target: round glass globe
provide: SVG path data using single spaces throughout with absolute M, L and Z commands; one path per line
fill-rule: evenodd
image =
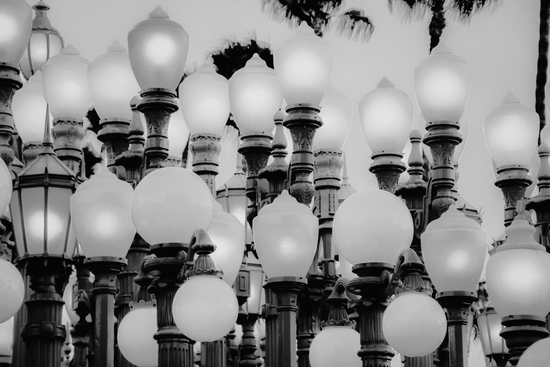
M 233 327 L 237 319 L 239 306 L 233 289 L 225 282 L 217 277 L 206 275 L 190 277 L 178 290 L 174 298 L 173 305 L 173 312 L 174 320 L 178 328 L 188 337 L 199 342 L 209 342 L 219 340 L 229 333 Z
M 344 257 L 352 264 L 375 262 L 394 264 L 399 254 L 411 244 L 413 233 L 413 224 L 410 212 L 403 202 L 393 194 L 379 189 L 364 189 L 350 196 L 341 204 L 336 213 L 333 224 L 334 242 L 340 255 Z
M 14 122 L 17 128 L 18 133 L 21 137 L 24 143 L 35 142 L 42 142 L 44 137 L 44 126 L 47 109 L 47 104 L 43 94 L 42 77 L 41 71 L 37 71 L 23 86 L 13 97 L 12 107 Z
M 158 367 L 158 342 L 153 338 L 158 329 L 157 324 L 157 308 L 151 305 L 141 305 L 132 310 L 123 318 L 118 327 L 118 335 L 117 333 L 118 346 L 123 356 L 131 363 L 139 367 Z
M 334 326 L 324 327 L 320 333 L 315 336 L 310 346 L 309 359 L 311 367 L 332 367 L 337 366 L 356 367 L 360 367 L 362 364 L 361 360 L 357 353 L 361 347 L 360 340 L 360 334 L 350 327 Z
M 517 367 L 547 367 L 550 360 L 550 338 L 546 338 L 538 341 L 531 345 L 528 349 L 524 351 L 518 363 Z
M 33 16 L 31 8 L 28 3 L 17 0 L 3 0 L 0 4 L 0 59 L 2 63 L 6 63 L 16 67 L 20 61 L 28 44 L 32 28 L 32 20 Z
M 22 277 L 17 268 L 12 264 L 6 260 L 0 259 L 0 323 L 5 322 L 17 313 L 21 306 L 25 297 L 26 288 Z
M 391 302 L 384 313 L 383 320 L 383 332 L 390 346 L 403 355 L 410 357 L 418 357 L 428 355 L 437 349 L 441 344 L 445 337 L 447 329 L 447 322 L 445 313 L 439 304 L 432 298 L 422 293 L 416 292 L 408 292 L 400 295 Z
M 13 339 L 14 331 L 13 333 L 14 321 L 13 317 L 0 324 L 0 356 L 12 356 L 13 352 Z
M 135 227 L 138 233 L 151 245 L 163 243 L 189 243 L 195 230 L 201 228 L 207 230 L 213 217 L 213 199 L 210 190 L 201 178 L 191 171 L 180 167 L 165 167 L 151 172 L 142 179 L 135 189 L 132 205 L 132 214 Z

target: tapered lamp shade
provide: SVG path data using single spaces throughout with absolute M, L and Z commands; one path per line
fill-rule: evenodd
M 130 102 L 140 89 L 131 67 L 127 51 L 117 39 L 108 48 L 106 52 L 95 58 L 88 66 L 88 79 L 92 101 L 97 112 L 102 121 L 122 120 L 131 121 L 132 113 L 130 106 Z
M 173 312 L 174 320 L 177 326 L 185 335 L 193 340 L 200 342 L 209 342 L 221 339 L 229 333 L 237 320 L 239 305 L 233 289 L 227 283 L 220 279 L 213 276 L 206 275 L 190 277 L 177 291 L 173 302 Z
M 154 337 L 157 332 L 157 309 L 152 305 L 140 305 L 133 309 L 123 318 L 118 327 L 117 341 L 119 349 L 122 354 L 129 362 L 138 367 L 158 367 L 158 344 Z
M 5 0 L 0 3 L 0 63 L 7 63 L 16 68 L 23 55 L 29 41 L 32 28 L 32 10 L 27 2 L 18 0 Z
M 347 138 L 351 126 L 352 116 L 352 102 L 345 94 L 335 89 L 331 84 L 327 90 L 321 103 L 321 111 L 319 115 L 323 121 L 323 125 L 316 131 L 313 142 L 313 147 L 314 151 L 321 150 L 341 150 Z
M 248 203 L 248 199 L 246 197 L 246 177 L 240 164 L 235 173 L 217 192 L 217 200 L 225 211 L 233 215 L 245 226 L 246 221 L 246 212 Z
M 284 98 L 288 105 L 301 104 L 319 105 L 328 86 L 332 72 L 334 52 L 326 40 L 315 35 L 314 31 L 304 21 L 295 30 L 293 36 L 285 40 L 274 52 L 274 67 Z
M 24 143 L 33 142 L 42 142 L 44 134 L 44 122 L 46 118 L 47 104 L 43 94 L 42 77 L 41 71 L 37 71 L 23 86 L 13 97 L 12 108 L 13 118 L 19 134 Z
M 69 44 L 62 50 L 60 54 L 50 59 L 42 68 L 44 95 L 54 118 L 73 120 L 81 121 L 86 114 L 92 102 L 90 94 L 87 74 L 87 70 L 89 62 L 80 55 L 76 48 Z
M 383 333 L 391 347 L 401 354 L 408 357 L 418 357 L 430 354 L 438 348 L 444 340 L 447 330 L 447 322 L 445 313 L 439 304 L 432 298 L 425 294 L 418 292 L 408 292 L 401 294 L 392 301 L 384 312 L 382 323 Z
M 410 213 L 404 203 L 394 195 L 385 191 L 377 189 L 364 189 L 351 195 L 341 204 L 336 213 L 333 224 L 334 241 L 340 255 L 353 264 L 379 262 L 394 264 L 400 253 L 410 246 L 413 234 L 413 225 Z
M 169 151 L 169 155 L 175 157 L 182 158 L 182 156 L 190 136 L 189 129 L 181 111 L 175 113 L 171 114 L 169 123 L 168 127 Z
M 464 59 L 456 55 L 443 43 L 439 43 L 429 56 L 422 60 L 413 71 L 413 83 L 414 91 L 418 105 L 427 123 L 442 121 L 458 122 L 466 106 L 469 96 L 471 81 L 471 74 L 469 66 Z
M 534 239 L 536 231 L 520 213 L 505 231 L 508 237 L 505 243 L 497 248 L 496 252 L 488 260 L 486 268 L 486 282 L 488 294 L 497 313 L 503 317 L 510 315 L 533 315 L 544 317 L 550 312 L 550 289 L 545 283 L 550 277 L 550 256 L 542 245 L 538 244 Z
M 0 323 L 5 322 L 17 313 L 21 306 L 25 297 L 26 286 L 18 269 L 12 264 L 4 259 L 0 259 Z
M 500 335 L 502 328 L 501 321 L 502 317 L 496 313 L 496 311 L 491 307 L 480 314 L 477 318 L 477 323 L 484 353 L 487 356 L 507 354 L 509 352 L 504 339 Z
M 537 142 L 539 131 L 539 116 L 532 108 L 522 103 L 513 93 L 509 92 L 505 98 L 502 104 L 493 109 L 484 117 L 483 128 L 484 134 L 488 149 L 497 167 L 501 167 L 509 165 L 518 165 L 529 166 L 532 158 L 537 148 Z
M 468 218 L 462 213 L 457 210 L 455 206 L 451 205 L 448 210 L 437 219 L 431 222 L 421 236 L 421 247 L 426 269 L 438 292 L 455 291 L 473 292 L 478 284 L 485 262 L 487 251 L 486 235 L 477 222 Z
M 71 198 L 70 208 L 74 223 L 74 227 L 78 241 L 87 257 L 107 256 L 125 258 L 134 238 L 136 231 L 133 224 L 131 207 L 134 192 L 130 184 L 119 179 L 106 168 L 102 168 L 100 172 L 94 175 L 88 180 L 80 185 Z
M 316 335 L 311 343 L 309 355 L 309 359 L 311 367 L 332 367 L 336 366 L 357 367 L 362 366 L 361 358 L 357 354 L 361 347 L 360 338 L 360 334 L 351 327 L 334 326 L 324 327 L 320 333 Z
M 252 58 L 247 62 L 244 68 L 237 70 L 229 80 L 229 94 L 232 113 L 236 123 L 243 136 L 254 134 L 270 135 L 274 127 L 274 116 L 282 105 L 282 94 L 274 70 L 268 67 L 258 54 L 254 54 Z
M 279 197 L 270 204 L 262 208 L 257 216 L 253 221 L 253 233 L 255 243 L 262 266 L 268 278 L 285 276 L 300 277 L 305 277 L 313 259 L 316 250 L 318 237 L 318 220 L 306 206 L 297 202 L 285 189 Z
M 210 191 L 202 179 L 191 171 L 177 167 L 165 167 L 154 171 L 145 176 L 136 187 L 132 204 L 132 214 L 135 227 L 138 233 L 151 245 L 171 242 L 180 243 L 189 243 L 195 230 L 201 228 L 207 230 L 213 217 L 213 199 Z
M 209 63 L 205 63 L 193 74 L 184 79 L 180 85 L 179 90 L 182 112 L 192 135 L 199 133 L 207 133 L 221 135 L 223 128 L 226 124 L 230 109 L 228 82 L 222 75 L 216 73 L 213 65 Z
M 188 52 L 189 40 L 188 34 L 181 25 L 170 19 L 168 14 L 158 5 L 148 16 L 148 18 L 136 24 L 128 34 L 128 46 L 131 65 L 139 85 L 142 89 L 157 88 L 165 88 L 171 90 L 175 90 L 183 75 Z
M 523 353 L 518 363 L 517 367 L 546 367 L 550 358 L 550 338 L 547 338 L 540 340 L 533 344 L 528 348 Z
M 208 233 L 213 243 L 217 249 L 210 255 L 214 262 L 217 269 L 222 270 L 224 274 L 222 278 L 230 287 L 234 282 L 239 271 L 242 261 L 245 245 L 245 228 L 236 217 L 224 211 L 219 203 L 215 202 L 214 216 L 209 229 Z
M 411 99 L 404 91 L 397 89 L 391 81 L 384 77 L 377 85 L 376 89 L 369 92 L 363 97 L 359 104 L 359 116 L 361 128 L 366 141 L 373 153 L 387 152 L 402 153 L 412 128 L 413 118 L 413 103 Z

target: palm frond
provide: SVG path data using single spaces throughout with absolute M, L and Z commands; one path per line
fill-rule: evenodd
M 227 39 L 218 50 L 212 52 L 211 56 L 218 73 L 222 75 L 228 79 L 232 76 L 234 72 L 244 67 L 247 61 L 256 53 L 266 62 L 267 66 L 273 68 L 273 55 L 270 48 L 270 45 L 265 42 L 259 41 L 253 38 L 249 38 L 241 41 L 231 39 Z
M 396 13 L 400 17 L 402 22 L 409 22 L 412 20 L 420 20 L 424 18 L 426 14 L 431 10 L 431 4 L 429 0 L 388 0 L 389 9 L 391 13 Z
M 374 31 L 375 27 L 371 19 L 367 17 L 362 9 L 350 9 L 335 18 L 336 33 L 347 38 L 365 43 L 368 42 Z
M 445 11 L 449 18 L 459 21 L 466 24 L 470 22 L 472 16 L 481 13 L 493 13 L 497 11 L 500 7 L 503 2 L 502 0 L 452 0 L 446 7 Z

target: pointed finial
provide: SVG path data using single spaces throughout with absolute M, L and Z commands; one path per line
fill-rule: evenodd
M 53 144 L 51 138 L 51 131 L 49 115 L 50 115 L 49 108 L 49 104 L 47 104 L 46 108 L 45 125 L 44 130 L 43 145 L 43 149 L 42 153 L 52 153 L 53 155 Z

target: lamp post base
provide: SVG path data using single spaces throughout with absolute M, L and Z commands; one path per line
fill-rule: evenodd
M 550 333 L 546 327 L 546 322 L 545 318 L 533 315 L 510 315 L 502 318 L 502 324 L 503 328 L 500 334 L 505 340 L 509 350 L 510 357 L 509 362 L 512 366 L 516 366 L 523 352 L 530 346 L 539 340 L 548 337 Z

